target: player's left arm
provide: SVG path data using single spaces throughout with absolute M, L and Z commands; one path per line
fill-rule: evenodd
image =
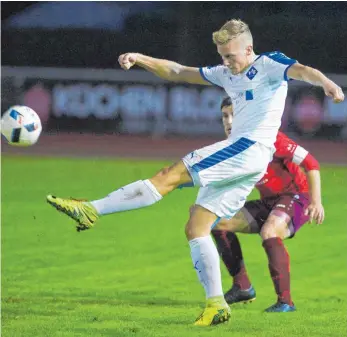
M 322 87 L 324 91 L 327 96 L 332 98 L 335 103 L 341 103 L 344 99 L 344 94 L 342 90 L 339 86 L 324 75 L 323 73 L 316 69 L 303 65 L 299 63 L 294 63 L 288 68 L 287 72 L 287 76 L 290 78 L 307 82 L 313 85 Z
M 305 215 L 311 216 L 309 221 L 311 224 L 314 220 L 318 224 L 322 223 L 324 219 L 324 208 L 322 204 L 321 191 L 321 184 L 320 167 L 319 163 L 315 157 L 311 155 L 308 151 L 299 145 L 297 143 L 293 154 L 292 161 L 297 164 L 304 169 L 306 174 L 309 186 L 309 191 L 311 199 L 310 204 L 305 211 Z

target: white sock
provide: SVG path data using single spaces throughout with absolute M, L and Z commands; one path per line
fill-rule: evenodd
M 200 237 L 189 241 L 191 251 L 191 255 L 193 262 L 194 270 L 195 268 L 200 282 L 203 286 L 206 294 L 206 298 L 209 298 L 219 296 L 223 296 L 221 277 L 219 254 L 211 236 L 204 237 Z
M 105 198 L 89 202 L 96 210 L 99 215 L 103 215 L 135 209 L 142 208 L 153 204 L 162 199 L 162 197 L 153 184 L 148 180 L 140 180 L 120 188 L 106 196 Z

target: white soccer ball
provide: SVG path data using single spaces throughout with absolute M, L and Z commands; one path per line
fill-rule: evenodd
M 26 106 L 21 106 L 17 105 L 8 109 L 3 115 L 1 119 L 1 133 L 6 139 L 10 145 L 21 146 L 29 146 L 35 144 L 38 140 L 42 130 L 41 120 L 35 111 L 30 108 Z

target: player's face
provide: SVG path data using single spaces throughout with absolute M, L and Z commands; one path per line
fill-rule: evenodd
M 221 55 L 224 65 L 228 67 L 234 75 L 241 73 L 249 64 L 249 57 L 252 53 L 252 46 L 246 46 L 244 40 L 242 40 L 240 36 L 223 45 L 218 45 L 217 48 L 218 53 Z
M 222 119 L 225 133 L 227 137 L 230 135 L 232 127 L 233 113 L 233 109 L 232 105 L 228 106 L 224 106 L 221 111 L 222 111 Z

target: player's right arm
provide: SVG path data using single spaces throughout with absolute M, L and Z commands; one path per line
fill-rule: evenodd
M 185 66 L 172 61 L 150 57 L 142 54 L 136 53 L 127 53 L 120 55 L 118 61 L 121 67 L 125 70 L 129 70 L 132 66 L 136 65 L 145 69 L 153 73 L 157 76 L 161 78 L 169 81 L 178 82 L 183 82 L 195 84 L 206 85 L 210 85 L 210 83 L 203 78 L 198 68 Z

